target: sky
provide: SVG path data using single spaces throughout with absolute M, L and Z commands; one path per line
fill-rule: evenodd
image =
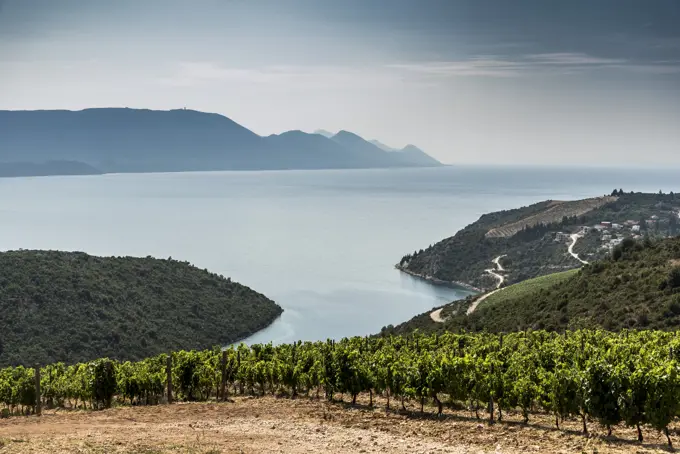
M 263 136 L 288 130 L 347 130 L 398 148 L 413 143 L 447 164 L 490 164 L 680 166 L 680 0 L 191 0 L 0 0 L 0 109 L 80 109 L 92 107 L 183 108 L 220 113 Z

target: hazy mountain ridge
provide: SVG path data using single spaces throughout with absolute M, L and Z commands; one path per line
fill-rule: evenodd
M 383 150 L 351 133 L 342 132 L 329 138 L 322 135 L 294 131 L 262 137 L 222 115 L 182 109 L 165 111 L 121 108 L 98 108 L 78 111 L 56 110 L 24 111 L 0 111 L 0 164 L 21 163 L 40 166 L 44 169 L 48 162 L 63 161 L 79 162 L 94 169 L 89 173 L 224 170 L 264 170 L 403 167 L 422 166 L 420 162 L 405 160 Z M 73 173 L 57 169 L 54 174 Z M 428 165 L 440 165 L 436 160 Z
M 397 149 L 389 146 L 375 139 L 371 140 L 368 140 L 370 141 L 368 142 L 387 152 L 391 152 L 400 151 Z
M 53 175 L 95 175 L 103 173 L 90 165 L 77 161 L 48 161 L 41 163 L 19 162 L 0 162 L 0 177 L 46 176 Z

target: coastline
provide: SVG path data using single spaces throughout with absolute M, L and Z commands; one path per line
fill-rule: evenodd
M 402 267 L 398 264 L 394 267 L 402 272 L 429 282 L 435 285 L 446 286 L 454 288 L 461 288 L 478 293 L 484 293 L 484 290 L 478 288 L 466 283 L 458 281 L 447 281 L 436 278 L 411 271 Z
M 235 340 L 224 343 L 219 343 L 222 345 L 220 350 L 225 350 L 232 346 L 237 347 L 244 341 L 262 331 L 270 327 L 277 321 L 281 318 L 284 312 L 283 308 L 277 304 L 278 307 L 281 308 L 280 312 L 273 318 L 269 321 L 263 324 L 263 326 L 258 328 L 251 333 L 244 336 L 238 336 Z

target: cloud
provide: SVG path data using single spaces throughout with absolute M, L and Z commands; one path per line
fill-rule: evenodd
M 402 81 L 398 74 L 387 72 L 379 68 L 339 66 L 285 66 L 281 65 L 252 68 L 239 68 L 224 66 L 217 62 L 204 62 L 182 62 L 178 63 L 169 77 L 163 77 L 158 80 L 161 84 L 179 87 L 186 87 L 214 83 L 244 82 L 253 85 L 313 87 L 330 87 L 363 85 L 367 83 L 396 84 Z
M 174 64 L 170 70 L 170 74 L 156 79 L 160 84 L 175 87 L 191 87 L 209 84 L 233 84 L 237 86 L 250 86 L 260 88 L 270 87 L 276 90 L 289 89 L 337 89 L 375 86 L 380 88 L 393 87 L 404 83 L 437 84 L 438 80 L 459 77 L 500 78 L 514 78 L 536 76 L 565 76 L 605 70 L 657 76 L 680 74 L 680 60 L 663 60 L 647 62 L 634 62 L 626 59 L 601 57 L 580 53 L 562 53 L 521 54 L 516 57 L 506 57 L 495 55 L 482 55 L 454 61 L 434 61 L 398 63 L 383 65 L 354 66 L 294 65 L 275 65 L 247 68 L 231 67 L 215 61 L 185 61 Z
M 395 64 L 387 65 L 388 68 L 407 71 L 435 76 L 479 76 L 502 77 L 515 77 L 521 75 L 522 65 L 516 62 L 505 60 L 486 57 L 476 57 L 471 59 L 462 61 L 434 62 L 403 64 Z
M 545 65 L 560 65 L 583 66 L 603 66 L 615 64 L 619 65 L 627 63 L 627 60 L 623 59 L 617 59 L 596 57 L 581 53 L 545 53 L 541 54 L 533 54 L 525 56 L 524 60 L 528 62 L 533 61 Z
M 675 74 L 680 72 L 680 62 L 674 61 L 634 62 L 624 59 L 599 57 L 581 53 L 564 53 L 555 53 L 529 54 L 516 57 L 479 56 L 457 61 L 440 61 L 387 65 L 390 68 L 433 77 L 468 77 L 472 76 L 483 77 L 516 77 L 536 75 L 563 75 L 584 73 L 588 71 L 605 70 L 622 70 L 630 72 L 661 75 L 666 74 Z

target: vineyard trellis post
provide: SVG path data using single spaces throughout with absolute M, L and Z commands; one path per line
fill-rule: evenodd
M 35 370 L 35 386 L 36 396 L 35 409 L 36 415 L 40 416 L 42 412 L 41 403 L 41 394 L 40 383 L 41 379 L 40 374 L 40 366 L 36 365 Z
M 227 351 L 222 349 L 221 364 L 221 381 L 219 397 L 222 401 L 226 401 L 227 378 L 226 375 Z
M 494 424 L 494 399 L 493 395 L 494 389 L 493 387 L 494 381 L 493 382 L 494 367 L 493 363 L 491 363 L 490 370 L 490 376 L 492 385 L 490 387 L 490 398 L 488 406 L 488 408 L 490 420 L 489 419 L 490 424 Z
M 173 402 L 173 394 L 172 371 L 172 353 L 168 353 L 166 368 L 167 378 L 167 399 L 169 405 Z

